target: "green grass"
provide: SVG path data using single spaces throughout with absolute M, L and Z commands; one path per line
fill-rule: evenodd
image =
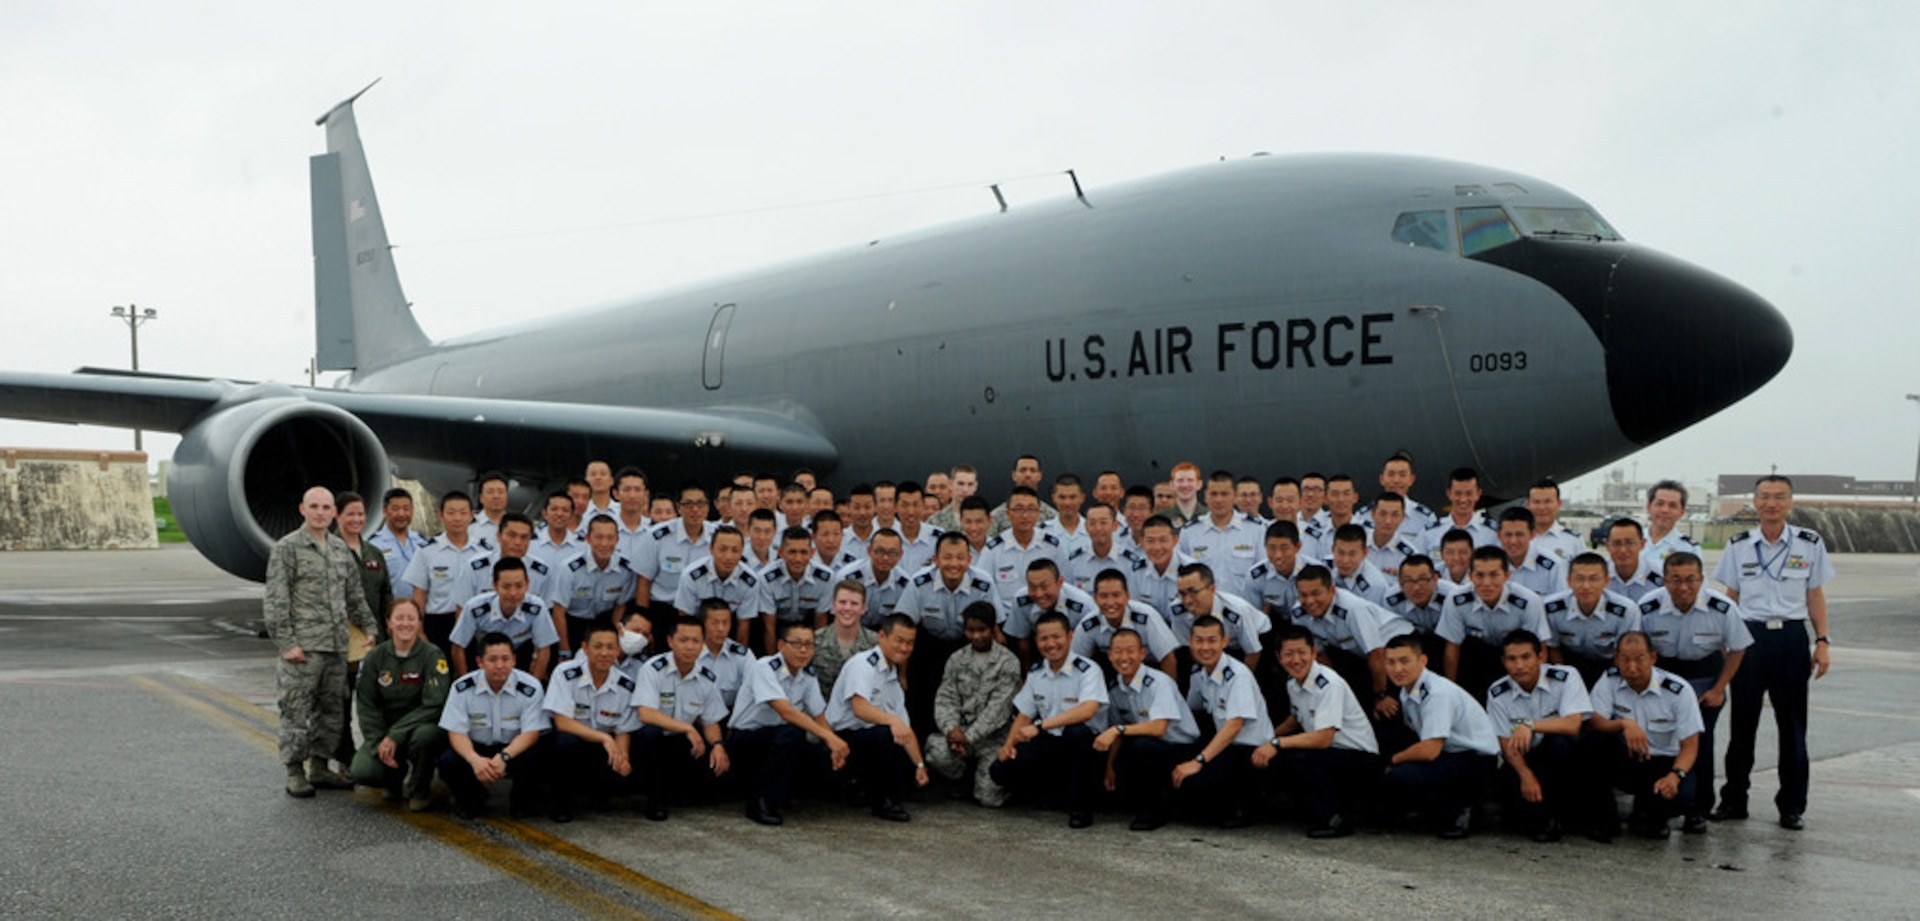
M 169 501 L 165 498 L 156 497 L 152 500 L 156 525 L 157 540 L 161 543 L 187 543 L 187 537 L 180 529 L 177 521 L 172 513 Z

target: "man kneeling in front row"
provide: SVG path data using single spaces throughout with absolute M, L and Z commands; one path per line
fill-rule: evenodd
M 1670 818 L 1690 801 L 1696 781 L 1691 772 L 1699 756 L 1703 725 L 1697 694 L 1684 679 L 1654 666 L 1657 658 L 1647 633 L 1635 630 L 1622 636 L 1616 648 L 1615 665 L 1595 685 L 1590 696 L 1593 710 L 1580 761 L 1599 773 L 1605 782 L 1593 785 L 1596 817 L 1591 838 L 1610 841 L 1619 827 L 1611 790 L 1618 788 L 1634 795 L 1628 830 L 1644 838 L 1663 839 L 1670 834 Z
M 1093 747 L 1094 735 L 1105 728 L 1104 707 L 1109 702 L 1103 672 L 1093 661 L 1070 652 L 1070 622 L 1065 614 L 1052 610 L 1040 616 L 1034 624 L 1034 642 L 1040 654 L 1014 699 L 1015 720 L 990 770 L 994 782 L 1017 792 L 1037 792 L 1042 799 L 1062 794 L 1069 814 L 1069 828 L 1080 829 L 1092 825 L 1091 802 L 1098 782 L 1099 756 Z
M 729 742 L 738 762 L 752 780 L 744 814 L 758 824 L 776 826 L 784 823 L 780 812 L 788 803 L 793 774 L 826 761 L 835 772 L 844 767 L 851 749 L 825 722 L 826 705 L 812 663 L 815 639 L 811 621 L 796 620 L 777 623 L 776 653 L 760 659 L 748 671 L 736 700 L 737 710 L 731 722 Z M 824 748 L 808 744 L 809 734 L 824 743 Z
M 1291 623 L 1277 631 L 1279 662 L 1290 680 L 1285 683 L 1292 713 L 1276 727 L 1272 738 L 1254 750 L 1250 760 L 1255 769 L 1273 768 L 1284 788 L 1294 793 L 1296 805 L 1310 822 L 1308 838 L 1339 838 L 1353 833 L 1352 804 L 1366 793 L 1380 773 L 1378 744 L 1367 711 L 1339 673 L 1316 660 L 1315 637 L 1306 627 Z
M 454 795 L 458 812 L 463 818 L 474 818 L 485 812 L 489 786 L 509 777 L 513 780 L 510 802 L 515 818 L 532 816 L 539 777 L 539 738 L 550 725 L 540 684 L 532 675 L 514 668 L 515 657 L 513 641 L 503 633 L 486 633 L 481 640 L 480 668 L 454 682 L 439 722 L 448 734 L 448 749 L 440 756 L 439 773 Z

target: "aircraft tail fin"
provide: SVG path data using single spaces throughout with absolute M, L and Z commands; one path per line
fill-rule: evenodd
M 319 370 L 372 370 L 424 349 L 431 343 L 415 319 L 401 289 L 390 246 L 354 118 L 353 104 L 373 83 L 326 112 L 315 123 L 326 128 L 328 152 L 309 158 L 315 282 L 316 359 Z

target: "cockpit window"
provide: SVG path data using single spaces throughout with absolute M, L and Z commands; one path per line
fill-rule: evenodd
M 1525 233 L 1531 236 L 1572 236 L 1603 240 L 1617 240 L 1621 237 L 1598 215 L 1584 208 L 1519 207 L 1514 209 L 1515 217 Z
M 1411 246 L 1428 248 L 1445 252 L 1451 250 L 1449 230 L 1445 210 L 1433 210 L 1401 213 L 1396 220 L 1392 233 L 1395 242 Z
M 1463 254 L 1469 256 L 1504 245 L 1519 239 L 1519 234 L 1503 209 L 1498 207 L 1475 207 L 1458 209 L 1460 241 Z

